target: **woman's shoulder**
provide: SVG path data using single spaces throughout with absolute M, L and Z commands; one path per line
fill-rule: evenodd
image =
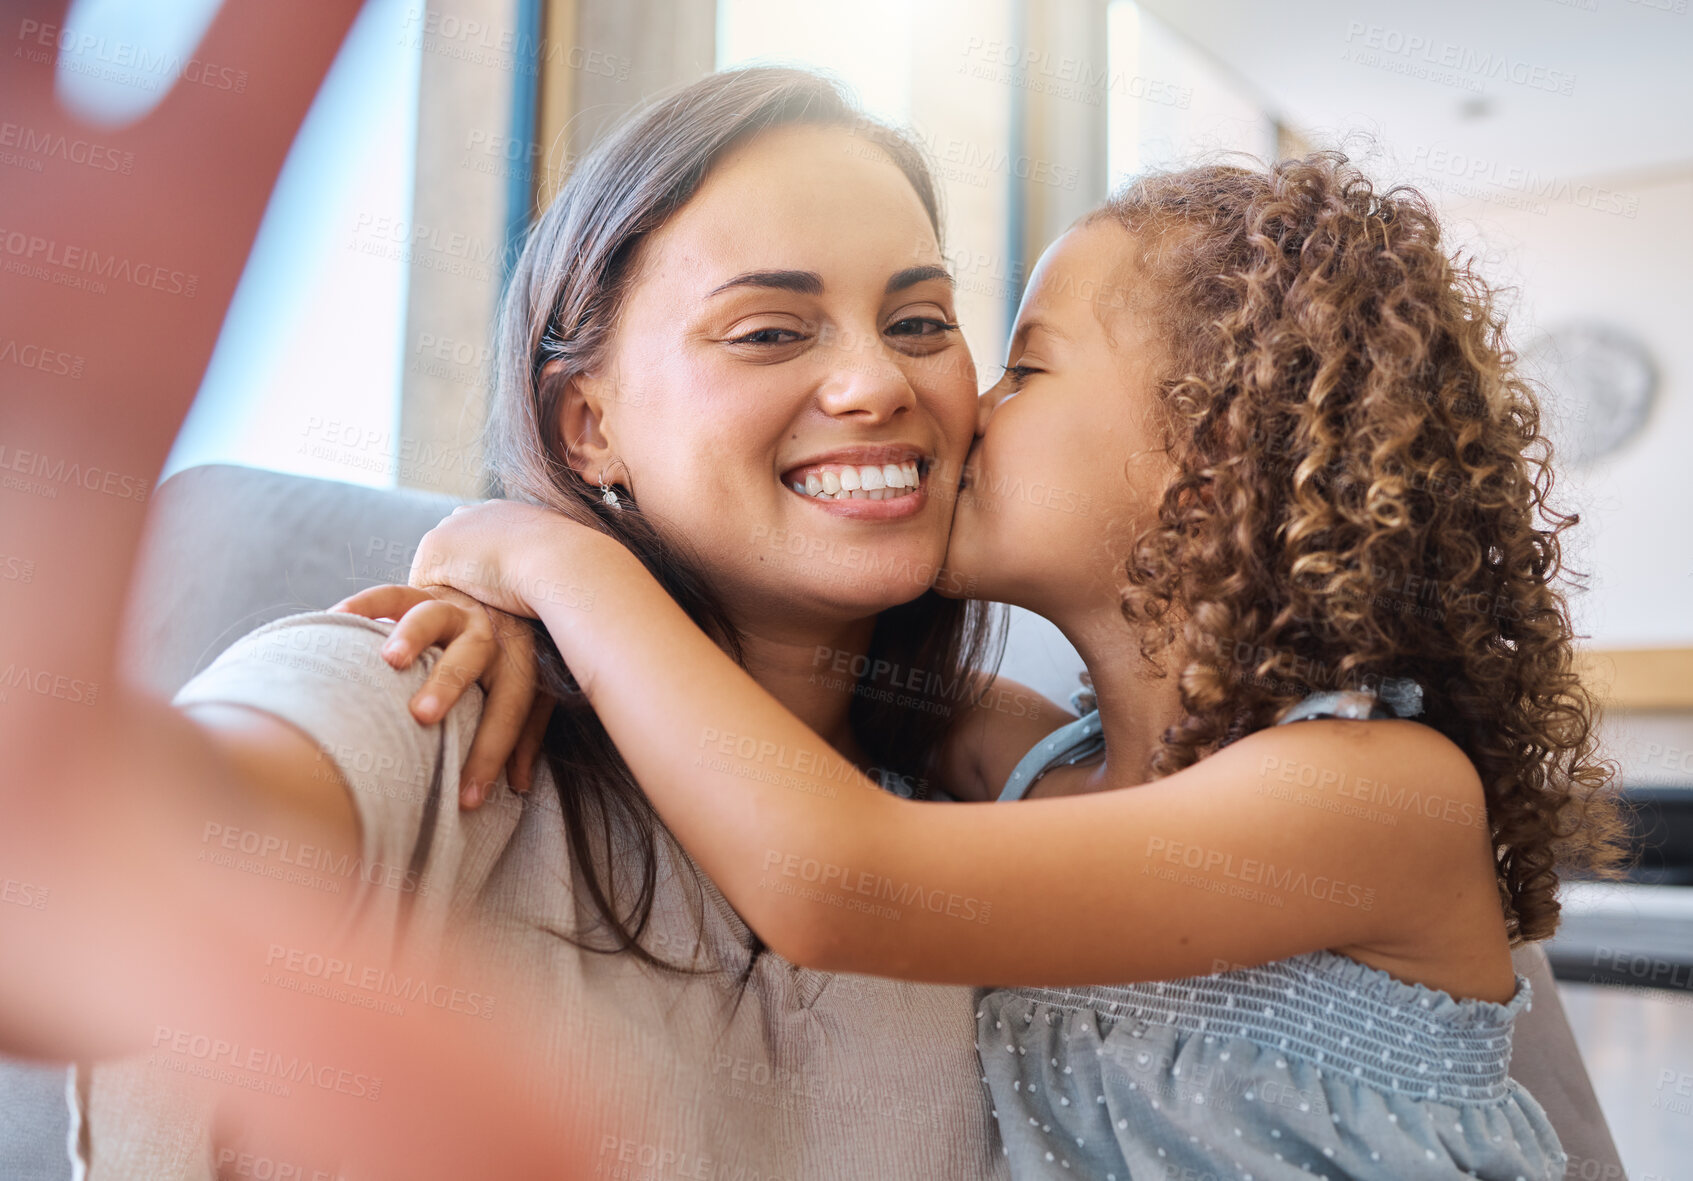
M 349 612 L 312 609 L 282 616 L 249 630 L 232 642 L 206 666 L 208 670 L 222 664 L 238 661 L 257 653 L 279 650 L 316 653 L 329 658 L 340 657 L 363 659 L 369 653 L 376 652 L 396 625 L 394 620 L 370 618 Z
M 333 674 L 344 683 L 359 683 L 358 673 L 378 666 L 393 671 L 380 657 L 380 648 L 396 624 L 390 620 L 374 620 L 348 613 L 313 610 L 286 615 L 255 627 L 228 643 L 178 691 L 177 698 L 188 698 L 204 691 L 209 683 L 222 683 L 236 676 L 256 674 L 267 669 L 312 671 L 326 675 Z
M 382 648 L 395 627 L 394 620 L 376 620 L 348 612 L 314 610 L 287 615 L 256 627 L 228 645 L 177 691 L 173 701 L 178 704 L 214 698 L 219 693 L 259 691 L 276 700 L 305 689 L 315 702 L 380 709 L 398 701 L 409 717 L 409 697 L 423 683 L 442 651 L 430 647 L 405 669 L 396 669 L 382 656 Z M 482 701 L 479 685 L 469 685 L 460 703 L 479 715 Z
M 443 653 L 437 648 L 427 649 L 405 668 L 396 669 L 383 658 L 382 647 L 396 624 L 342 612 L 308 611 L 267 622 L 232 642 L 173 696 L 175 706 L 209 703 L 239 704 L 278 716 L 306 733 L 346 770 L 379 776 L 427 774 L 451 746 L 467 752 L 484 704 L 481 688 L 472 684 L 438 725 L 425 726 L 411 713 L 410 704 Z
M 1078 719 L 1075 713 L 1028 686 L 1003 675 L 988 679 L 981 692 L 956 716 L 947 734 L 942 768 L 948 792 L 961 800 L 988 801 L 996 799 L 1007 778 L 1026 754 L 1052 732 Z
M 380 652 L 395 623 L 340 612 L 310 611 L 270 621 L 236 640 L 176 693 L 173 705 L 234 704 L 273 715 L 302 732 L 334 763 L 350 795 L 361 832 L 358 862 L 335 870 L 347 886 L 381 911 L 393 911 L 404 898 L 429 899 L 423 908 L 443 918 L 449 903 L 477 890 L 515 830 L 520 809 L 510 805 L 502 782 L 491 801 L 471 813 L 460 810 L 456 785 L 485 701 L 479 687 L 471 684 L 440 722 L 426 726 L 411 714 L 410 703 L 443 653 L 429 648 L 403 670 L 390 666 Z M 550 779 L 537 777 L 536 790 L 550 788 Z

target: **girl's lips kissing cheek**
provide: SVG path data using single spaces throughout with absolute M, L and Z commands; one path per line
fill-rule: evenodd
M 960 473 L 958 491 L 961 493 L 970 488 L 974 482 L 973 478 L 976 474 L 978 455 L 982 437 L 977 436 L 972 442 L 964 460 Z

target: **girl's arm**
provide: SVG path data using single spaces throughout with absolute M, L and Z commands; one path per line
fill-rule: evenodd
M 1133 788 L 1003 807 L 970 803 L 930 807 L 883 793 L 766 692 L 699 631 L 634 557 L 614 540 L 535 506 L 498 501 L 459 509 L 423 540 L 412 581 L 450 584 L 508 611 L 541 617 L 633 771 L 666 821 L 754 930 L 781 955 L 804 966 L 937 982 L 1059 985 L 1176 978 L 1337 945 L 1424 950 L 1436 923 L 1474 878 L 1455 871 L 1491 854 L 1480 782 L 1461 750 L 1417 723 L 1317 721 L 1253 734 L 1179 774 Z
M 530 628 L 526 623 L 450 588 L 395 587 L 408 605 L 402 610 L 417 613 L 423 633 L 417 637 L 424 647 L 442 646 L 443 654 L 409 703 L 413 717 L 422 725 L 433 725 L 444 717 L 471 683 L 481 683 L 486 695 L 471 748 L 461 773 L 458 794 L 461 808 L 474 809 L 486 801 L 502 768 L 512 789 L 523 793 L 532 789 L 532 769 L 541 755 L 547 723 L 556 703 L 538 687 L 539 676 Z M 345 611 L 351 597 L 328 607 L 329 611 Z M 353 610 L 370 618 L 398 618 Z

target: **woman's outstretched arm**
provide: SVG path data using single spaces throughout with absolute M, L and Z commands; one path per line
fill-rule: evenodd
M 263 713 L 201 706 L 192 717 L 123 683 L 117 642 L 150 492 L 197 391 L 276 178 L 302 119 L 359 8 L 357 0 L 222 6 L 194 53 L 241 89 L 167 77 L 159 106 L 128 126 L 92 128 L 55 97 L 58 55 L 78 40 L 66 26 L 68 0 L 29 0 L 7 7 L 16 53 L 0 73 L 0 111 L 40 142 L 99 142 L 125 169 L 97 175 L 55 159 L 40 174 L 14 170 L 0 186 L 0 216 L 9 264 L 0 275 L 0 325 L 19 353 L 52 361 L 7 367 L 0 405 L 0 465 L 8 476 L 0 518 L 0 557 L 31 576 L 0 583 L 0 662 L 7 688 L 0 710 L 0 959 L 0 1050 L 58 1059 L 146 1050 L 191 1073 L 216 1072 L 235 1051 L 308 1067 L 285 1088 L 215 1087 L 226 1105 L 293 1151 L 409 1176 L 558 1175 L 559 1152 L 527 1110 L 487 1030 L 460 1030 L 426 1010 L 398 1021 L 261 984 L 268 945 L 322 946 L 346 909 L 253 873 L 208 874 L 201 860 L 207 824 L 229 820 L 276 841 L 314 842 L 339 856 L 357 845 L 345 788 L 308 738 Z
M 243 94 L 180 83 L 142 121 L 98 134 L 131 168 L 95 182 L 67 167 L 14 176 L 0 190 L 0 224 L 23 243 L 32 263 L 0 275 L 7 335 L 22 344 L 77 358 L 78 365 L 10 369 L 4 403 L 4 466 L 41 491 L 8 490 L 1 551 L 32 564 L 29 583 L 9 582 L 0 621 L 0 659 L 25 679 L 0 709 L 0 749 L 6 752 L 4 855 L 9 877 L 37 881 L 54 901 L 44 922 L 6 908 L 0 920 L 12 964 L 32 963 L 32 973 L 7 972 L 8 995 L 0 994 L 0 1040 L 17 1049 L 91 1027 L 73 1016 L 65 1030 L 43 1008 L 86 1013 L 110 977 L 72 969 L 78 955 L 29 957 L 24 949 L 65 938 L 80 891 L 70 876 L 88 856 L 81 884 L 97 882 L 101 865 L 122 864 L 100 838 L 160 833 L 162 815 L 200 815 L 238 779 L 252 789 L 244 805 L 265 814 L 284 797 L 303 798 L 266 772 L 248 781 L 238 769 L 255 765 L 218 748 L 257 737 L 254 750 L 282 751 L 291 737 L 221 715 L 207 729 L 122 683 L 115 652 L 150 489 L 194 397 L 283 157 L 358 5 L 341 0 L 305 8 L 229 8 L 213 22 L 198 50 L 206 59 L 248 65 Z M 32 50 L 0 72 L 0 105 L 43 140 L 91 135 L 55 98 L 54 66 L 67 15 L 64 3 L 31 3 L 14 12 L 18 38 Z M 318 839 L 353 841 L 350 812 L 324 789 L 299 816 Z M 78 282 L 84 269 L 129 276 L 132 281 Z M 310 765 L 310 749 L 293 749 L 279 766 Z M 286 805 L 274 823 L 295 823 Z
M 1177 775 L 1129 789 L 1026 803 L 926 805 L 887 795 L 839 756 L 700 632 L 636 559 L 613 540 L 532 505 L 492 502 L 458 510 L 423 540 L 413 581 L 448 583 L 504 609 L 542 618 L 624 757 L 666 821 L 753 928 L 779 953 L 806 966 L 942 982 L 1055 985 L 1170 978 L 1217 970 L 1218 961 L 1256 963 L 1319 948 L 1364 944 L 1406 948 L 1427 937 L 1475 875 L 1453 872 L 1490 853 L 1479 779 L 1462 753 L 1438 733 L 1411 722 L 1311 722 L 1252 735 Z M 1381 817 L 1327 805 L 1346 794 L 1359 801 L 1386 784 L 1397 796 L 1397 810 Z

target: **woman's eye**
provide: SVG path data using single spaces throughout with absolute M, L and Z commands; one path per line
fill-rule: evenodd
M 733 338 L 728 343 L 737 344 L 770 345 L 787 344 L 802 339 L 802 335 L 794 329 L 771 327 L 756 330 L 739 337 Z
M 934 336 L 959 329 L 959 324 L 941 319 L 930 317 L 909 317 L 891 324 L 886 331 L 891 335 L 906 336 Z

